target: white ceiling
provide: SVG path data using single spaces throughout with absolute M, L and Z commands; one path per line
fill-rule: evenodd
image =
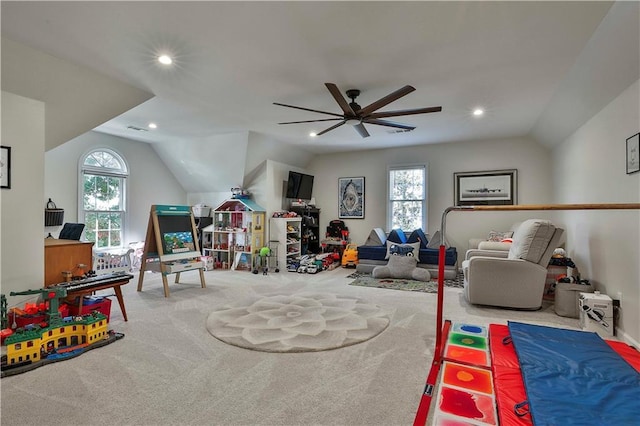
M 327 152 L 479 139 L 515 137 L 531 134 L 543 114 L 566 84 L 580 55 L 611 6 L 611 2 L 181 2 L 2 2 L 2 36 L 92 69 L 156 95 L 152 99 L 97 127 L 98 131 L 152 143 L 205 138 L 213 135 L 252 131 L 317 152 Z M 367 125 L 371 138 L 363 139 L 347 125 L 312 140 L 307 134 L 327 128 L 334 122 L 282 125 L 277 122 L 329 118 L 323 115 L 272 105 L 276 102 L 339 113 L 340 109 L 323 83 L 335 83 L 343 92 L 353 87 L 362 90 L 358 102 L 362 107 L 408 84 L 417 90 L 380 111 L 439 106 L 444 110 L 439 113 L 398 117 L 391 120 L 417 126 L 414 132 L 392 133 L 389 127 Z M 160 52 L 168 52 L 175 56 L 175 66 L 169 69 L 154 62 Z M 129 130 L 128 125 L 144 128 L 153 120 L 159 128 L 144 132 Z M 487 111 L 483 118 L 472 117 L 471 110 L 481 106 Z M 587 67 L 598 57 L 583 60 Z

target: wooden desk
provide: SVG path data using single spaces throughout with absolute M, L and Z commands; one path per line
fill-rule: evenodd
M 79 264 L 86 265 L 87 269 L 92 269 L 92 254 L 93 242 L 82 242 L 74 240 L 65 240 L 48 238 L 44 240 L 45 252 L 45 264 L 44 283 L 45 287 L 51 285 L 64 281 L 62 271 L 69 271 L 73 272 Z

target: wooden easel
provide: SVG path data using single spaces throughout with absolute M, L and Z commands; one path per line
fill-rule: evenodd
M 143 282 L 145 271 L 149 270 L 161 273 L 164 287 L 164 296 L 169 297 L 167 274 L 176 273 L 175 283 L 179 282 L 181 272 L 198 269 L 202 288 L 206 288 L 204 276 L 204 264 L 200 259 L 201 255 L 194 218 L 190 206 L 158 205 L 152 205 L 151 208 L 140 269 L 137 291 L 142 291 Z

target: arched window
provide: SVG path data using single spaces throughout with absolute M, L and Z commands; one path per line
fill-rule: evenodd
M 80 179 L 81 185 L 79 189 L 81 198 L 80 219 L 85 225 L 85 238 L 89 241 L 93 241 L 96 249 L 114 248 L 123 246 L 125 239 L 124 233 L 126 197 L 126 179 L 128 175 L 127 165 L 122 157 L 112 150 L 101 148 L 90 152 L 83 157 L 80 166 Z

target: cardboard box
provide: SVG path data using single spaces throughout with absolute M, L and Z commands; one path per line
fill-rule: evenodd
M 596 332 L 602 337 L 609 337 L 614 336 L 615 330 L 613 315 L 613 300 L 608 296 L 596 292 L 594 293 L 580 293 L 579 302 L 580 325 L 583 330 Z

